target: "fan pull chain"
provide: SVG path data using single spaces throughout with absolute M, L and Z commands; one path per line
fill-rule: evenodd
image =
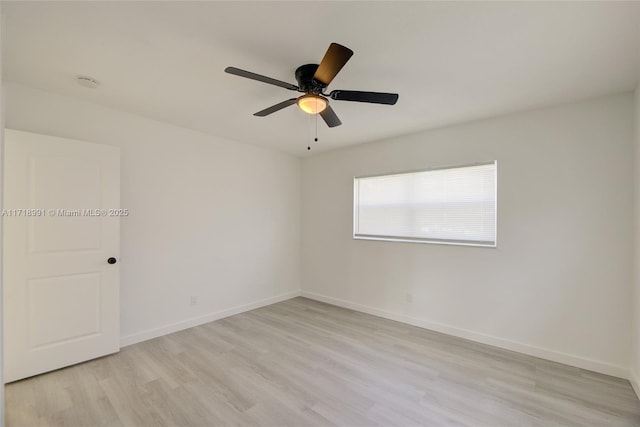
M 315 135 L 314 142 L 318 142 L 318 115 L 320 114 L 315 114 Z
M 311 137 L 311 115 L 308 115 L 308 139 L 306 140 L 310 141 Z M 311 147 L 309 143 L 308 144 L 307 150 L 311 150 Z

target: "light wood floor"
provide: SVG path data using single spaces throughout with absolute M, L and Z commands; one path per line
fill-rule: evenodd
M 483 345 L 302 298 L 298 298 L 127 347 L 118 354 L 7 385 L 6 389 L 6 421 L 8 426 L 53 425 L 80 426 L 112 425 L 117 426 L 205 426 L 222 425 L 299 426 L 322 425 L 361 426 L 463 426 L 640 426 L 640 403 L 627 381 Z

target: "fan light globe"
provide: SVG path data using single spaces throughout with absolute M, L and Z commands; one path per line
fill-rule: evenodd
M 301 96 L 302 97 L 298 98 L 297 103 L 301 110 L 309 114 L 316 114 L 320 113 L 325 110 L 328 104 L 327 99 L 319 95 L 309 94 Z

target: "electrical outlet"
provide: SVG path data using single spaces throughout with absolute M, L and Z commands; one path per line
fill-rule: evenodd
M 191 296 L 190 299 L 190 305 L 193 306 L 197 305 L 198 303 L 198 297 L 196 296 Z

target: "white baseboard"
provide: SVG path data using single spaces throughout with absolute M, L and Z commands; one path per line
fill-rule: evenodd
M 311 299 L 369 314 L 419 327 L 489 345 L 569 365 L 576 367 L 630 380 L 638 394 L 638 383 L 631 380 L 629 368 L 589 359 L 578 356 L 505 339 L 426 320 L 415 318 L 401 314 L 387 311 L 303 290 L 301 296 Z
M 640 379 L 637 373 L 625 367 L 589 359 L 578 356 L 492 336 L 447 325 L 384 310 L 311 292 L 297 290 L 276 296 L 233 307 L 171 324 L 121 337 L 120 344 L 123 347 L 189 328 L 276 303 L 300 296 L 338 306 L 427 329 L 533 356 L 629 380 L 636 393 L 640 398 Z
M 640 399 L 640 377 L 639 379 L 638 374 L 633 367 L 630 371 L 629 376 L 629 380 L 635 392 L 636 396 Z
M 124 347 L 161 336 L 200 325 L 220 319 L 252 310 L 300 296 L 300 291 L 296 290 L 287 293 L 264 299 L 226 309 L 208 314 L 195 317 L 171 324 L 121 337 L 119 346 Z

